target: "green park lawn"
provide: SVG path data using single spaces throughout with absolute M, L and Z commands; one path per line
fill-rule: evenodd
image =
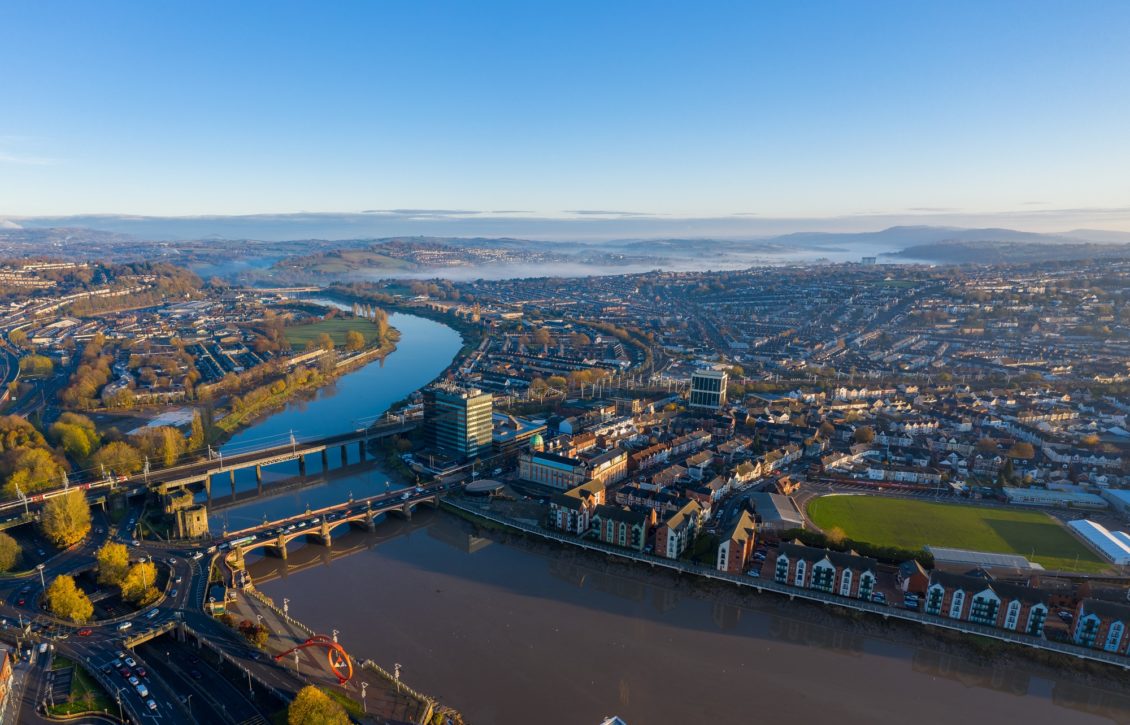
M 1101 572 L 1109 568 L 1060 523 L 1045 513 L 951 504 L 863 495 L 831 495 L 816 498 L 808 503 L 808 515 L 815 524 L 826 532 L 834 527 L 842 528 L 847 538 L 880 546 L 890 546 L 916 550 L 929 545 L 997 553 L 1020 554 L 1050 570 Z
M 316 340 L 323 333 L 329 334 L 339 348 L 344 346 L 347 332 L 351 330 L 359 331 L 365 338 L 367 344 L 371 344 L 376 337 L 378 332 L 377 326 L 368 320 L 353 318 L 335 318 L 328 320 L 323 320 L 312 324 L 287 327 L 284 333 L 293 350 L 302 351 L 310 340 Z

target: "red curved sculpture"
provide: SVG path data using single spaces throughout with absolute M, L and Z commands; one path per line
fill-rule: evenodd
M 351 658 L 341 645 L 333 641 L 331 637 L 324 635 L 315 635 L 301 644 L 274 656 L 276 661 L 299 650 L 311 647 L 323 647 L 327 649 L 327 660 L 334 675 L 338 678 L 339 684 L 344 684 L 352 678 L 353 670 Z

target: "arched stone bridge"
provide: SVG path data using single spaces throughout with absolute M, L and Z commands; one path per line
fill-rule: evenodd
M 237 568 L 243 568 L 243 560 L 247 553 L 264 547 L 272 555 L 285 559 L 287 547 L 293 540 L 304 537 L 306 541 L 327 546 L 331 545 L 333 531 L 343 525 L 373 530 L 378 516 L 390 514 L 410 519 L 415 508 L 423 504 L 437 509 L 444 486 L 436 485 L 425 489 L 398 491 L 309 512 L 230 534 L 225 537 L 231 550 L 226 556 L 228 562 Z

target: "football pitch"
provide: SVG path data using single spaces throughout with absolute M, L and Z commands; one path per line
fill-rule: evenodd
M 827 495 L 809 501 L 807 509 L 810 519 L 825 532 L 834 527 L 842 528 L 847 538 L 880 546 L 890 546 L 916 550 L 928 545 L 990 552 L 1022 555 L 1048 569 L 1097 573 L 1110 567 L 1057 521 L 1045 513 L 942 503 L 864 495 Z

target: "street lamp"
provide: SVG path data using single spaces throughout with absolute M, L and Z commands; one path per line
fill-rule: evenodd
M 361 682 L 361 692 L 363 703 L 363 712 L 367 713 L 366 691 L 368 686 L 368 682 Z
M 289 613 L 288 615 L 289 607 L 289 599 L 284 597 L 283 602 L 283 609 L 284 617 L 287 617 L 289 620 Z
M 394 663 L 394 678 L 397 684 L 397 688 L 398 694 L 400 691 L 400 683 L 401 663 Z
M 338 643 L 338 639 L 339 631 L 340 630 L 334 629 L 332 631 L 332 637 L 334 644 Z
M 41 580 L 41 584 L 44 590 L 46 589 L 44 570 L 46 564 L 40 563 L 36 565 L 36 568 L 39 572 Z

